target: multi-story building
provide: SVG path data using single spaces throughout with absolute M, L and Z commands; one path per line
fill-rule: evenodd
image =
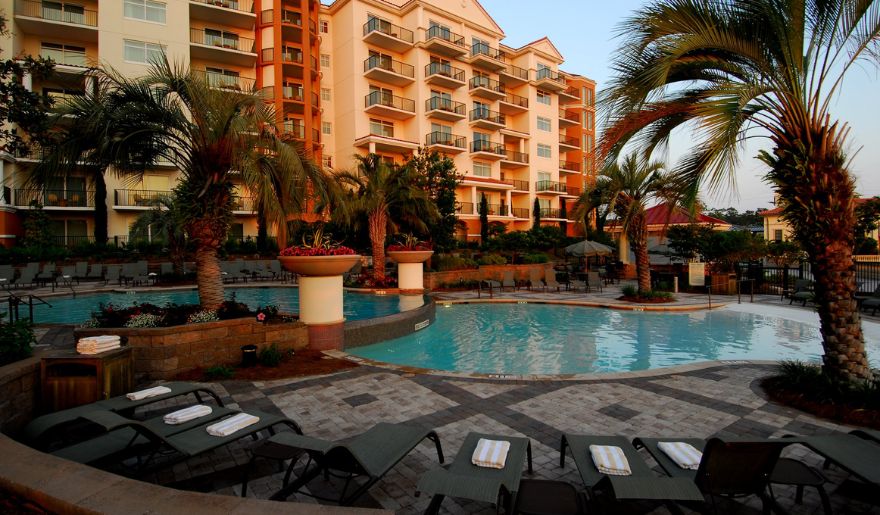
M 8 35 L 0 41 L 3 57 L 30 54 L 53 58 L 57 72 L 48 80 L 24 79 L 31 90 L 56 97 L 88 92 L 94 85 L 89 66 L 108 65 L 129 76 L 144 74 L 151 59 L 164 52 L 171 61 L 187 63 L 216 87 L 233 90 L 260 89 L 276 109 L 279 126 L 327 167 L 341 169 L 354 167 L 353 155 L 375 152 L 399 163 L 421 147 L 436 150 L 452 157 L 464 180 L 457 192 L 459 217 L 467 223 L 466 237 L 478 236 L 478 203 L 484 194 L 489 202 L 489 218 L 520 230 L 531 226 L 536 198 L 543 223 L 559 223 L 593 171 L 594 119 L 594 83 L 582 76 L 559 71 L 563 58 L 547 37 L 515 49 L 501 44 L 505 34 L 476 0 L 338 0 L 327 6 L 311 0 L 0 0 L 0 9 L 7 14 Z M 9 243 L 21 232 L 17 214 L 37 199 L 52 218 L 52 230 L 61 243 L 71 244 L 90 239 L 94 233 L 94 183 L 86 168 L 37 192 L 25 187 L 28 170 L 41 158 L 39 148 L 29 155 L 1 157 L 0 178 L 5 189 L 0 201 L 0 238 Z M 130 224 L 159 194 L 170 191 L 180 173 L 169 163 L 156 163 L 136 185 L 120 180 L 111 172 L 106 174 L 109 235 L 113 241 L 125 241 Z M 248 192 L 242 190 L 231 237 L 256 235 L 256 219 Z

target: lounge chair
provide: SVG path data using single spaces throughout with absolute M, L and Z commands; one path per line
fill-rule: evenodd
M 546 285 L 542 279 L 542 275 L 539 269 L 533 268 L 529 270 L 529 289 L 541 287 L 542 291 L 546 291 Z
M 796 280 L 794 289 L 789 295 L 791 305 L 795 300 L 801 301 L 803 306 L 805 306 L 807 301 L 812 300 L 814 295 L 812 289 L 812 283 L 808 280 Z
M 589 495 L 594 498 L 601 492 L 606 492 L 619 500 L 696 501 L 703 502 L 704 498 L 698 487 L 689 478 L 657 477 L 641 457 L 635 447 L 627 438 L 620 436 L 575 435 L 566 433 L 562 436 L 560 448 L 560 467 L 564 467 L 567 447 L 571 449 L 571 453 Z M 632 474 L 628 476 L 610 476 L 599 471 L 592 460 L 589 449 L 590 445 L 612 446 L 621 448 L 627 458 Z
M 569 483 L 562 481 L 534 479 L 521 479 L 517 499 L 513 513 L 520 515 L 582 515 L 587 513 L 586 508 L 587 503 L 582 493 Z
M 15 277 L 15 270 L 12 265 L 0 265 L 0 285 L 7 287 L 13 284 Z
M 90 267 L 88 272 L 85 277 L 87 279 L 103 280 L 103 265 L 99 263 L 93 263 Z
M 878 309 L 880 309 L 880 283 L 878 285 L 872 294 L 863 300 L 862 301 L 859 306 L 863 310 L 872 309 L 872 316 L 875 316 Z
M 14 283 L 15 287 L 21 287 L 33 285 L 39 272 L 39 263 L 28 263 L 20 272 Z
M 490 291 L 494 289 L 501 289 L 503 283 L 493 279 L 489 279 L 485 276 L 488 274 L 483 273 L 480 283 L 480 288 L 488 288 Z
M 160 276 L 169 276 L 174 275 L 173 263 L 169 262 L 161 262 L 159 266 L 160 266 Z
M 111 282 L 121 285 L 123 280 L 122 275 L 122 265 L 107 265 L 106 270 L 106 275 L 104 276 L 105 286 Z
M 272 273 L 275 280 L 287 280 L 287 272 L 284 270 L 282 268 L 279 260 L 270 260 L 269 263 L 269 269 Z
M 291 459 L 282 489 L 272 496 L 271 500 L 283 500 L 297 492 L 310 481 L 320 475 L 332 471 L 344 474 L 345 484 L 337 499 L 321 499 L 335 502 L 341 505 L 350 505 L 377 482 L 420 443 L 426 439 L 434 442 L 440 463 L 445 462 L 439 438 L 435 431 L 418 426 L 403 424 L 379 423 L 360 435 L 343 441 L 334 442 L 287 432 L 274 435 L 253 450 L 252 464 L 257 458 L 282 459 Z M 295 457 L 302 452 L 308 453 L 309 461 L 293 483 L 288 482 L 294 466 L 298 461 Z M 347 496 L 346 492 L 352 480 L 359 476 L 364 476 L 368 479 Z M 242 497 L 246 497 L 248 480 L 246 475 L 242 487 Z
M 787 436 L 783 439 L 790 444 L 800 444 L 812 450 L 826 459 L 826 467 L 833 464 L 855 476 L 865 482 L 880 487 L 880 445 L 873 435 L 862 430 L 857 434 L 842 434 L 815 436 Z
M 556 288 L 557 292 L 560 291 L 563 284 L 559 283 L 557 280 L 555 271 L 551 269 L 547 269 L 545 275 L 544 281 L 547 288 Z M 567 290 L 567 284 L 566 287 Z
M 861 438 L 880 444 L 880 430 L 865 429 L 851 430 L 849 434 L 858 436 Z
M 589 272 L 587 275 L 587 289 L 598 289 L 601 293 L 603 289 L 603 280 L 598 272 Z
M 87 277 L 88 269 L 88 261 L 80 261 L 75 263 L 74 272 L 73 276 L 77 281 L 78 284 L 81 279 L 85 279 Z
M 44 264 L 41 271 L 35 276 L 34 281 L 45 285 L 51 282 L 54 282 L 56 278 L 56 266 L 54 262 Z
M 509 288 L 513 291 L 516 291 L 517 285 L 514 272 L 509 270 L 504 272 L 503 277 L 501 288 L 502 290 L 505 288 Z
M 79 284 L 79 280 L 76 275 L 76 270 L 75 266 L 63 266 L 59 276 L 63 286 L 68 287 L 72 287 L 73 281 Z

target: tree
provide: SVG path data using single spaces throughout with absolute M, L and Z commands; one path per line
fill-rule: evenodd
M 763 222 L 762 218 L 757 210 L 749 210 L 741 212 L 731 206 L 727 208 L 703 210 L 703 213 L 709 216 L 721 219 L 729 223 L 734 226 L 749 227 L 758 226 L 762 226 Z
M 23 221 L 23 227 L 24 233 L 22 241 L 22 246 L 29 247 L 36 249 L 46 249 L 57 245 L 49 231 L 50 221 L 50 217 L 44 210 L 42 205 L 36 201 L 32 201 Z
M 184 275 L 184 265 L 186 254 L 187 240 L 183 225 L 184 216 L 181 210 L 181 204 L 177 202 L 174 195 L 161 195 L 151 201 L 152 208 L 140 214 L 132 224 L 129 230 L 131 240 L 156 240 L 164 242 L 168 249 L 175 275 L 180 276 Z
M 533 204 L 533 224 L 532 229 L 540 228 L 541 224 L 541 205 L 538 197 L 535 197 Z
M 699 128 L 702 137 L 674 171 L 688 182 L 682 192 L 685 200 L 694 200 L 701 183 L 718 189 L 733 173 L 739 160 L 738 147 L 749 135 L 768 136 L 773 149 L 758 156 L 768 167 L 765 178 L 782 198 L 782 214 L 812 263 L 823 344 L 823 371 L 833 380 L 866 380 L 871 377 L 855 295 L 855 268 L 852 260 L 855 194 L 844 151 L 848 130 L 845 124 L 833 120 L 829 109 L 846 75 L 862 58 L 876 66 L 880 58 L 880 10 L 873 0 L 655 0 L 624 22 L 618 33 L 625 38 L 612 66 L 616 72 L 602 98 L 607 124 L 599 148 L 600 156 L 612 156 L 631 140 L 649 152 L 666 143 L 672 130 L 683 125 Z
M 426 191 L 418 187 L 417 169 L 410 165 L 398 166 L 387 164 L 376 154 L 369 154 L 365 156 L 356 156 L 358 163 L 358 171 L 354 173 L 348 171 L 338 172 L 336 176 L 340 183 L 351 188 L 347 211 L 339 213 L 347 217 L 354 217 L 361 213 L 366 218 L 373 256 L 374 278 L 377 282 L 385 280 L 385 242 L 388 231 L 396 232 L 399 226 L 404 225 L 422 232 L 427 229 L 427 222 L 434 222 L 438 217 L 437 209 L 430 200 Z
M 568 214 L 567 211 L 567 202 L 563 199 L 560 198 L 560 217 L 562 220 L 559 225 L 560 228 L 563 234 L 567 234 L 567 224 L 568 226 L 567 219 Z
M 877 229 L 880 218 L 880 198 L 874 197 L 860 204 L 855 208 L 856 226 L 854 230 L 855 234 L 855 254 L 877 254 L 877 241 L 870 237 L 870 234 Z
M 608 188 L 608 181 L 600 175 L 580 194 L 573 207 L 572 218 L 582 224 L 588 239 L 600 241 L 607 240 L 604 230 L 605 225 L 610 212 L 608 208 L 610 199 L 610 192 Z M 595 222 L 595 232 L 591 226 L 590 218 Z
M 434 244 L 435 249 L 442 251 L 448 251 L 454 249 L 457 243 L 455 238 L 456 224 L 456 199 L 455 190 L 462 179 L 458 173 L 452 159 L 435 151 L 429 152 L 422 150 L 410 159 L 408 165 L 414 168 L 417 172 L 418 185 L 427 192 L 430 199 L 434 202 L 439 216 L 436 223 L 428 223 L 428 233 Z
M 481 193 L 481 196 L 478 208 L 479 220 L 480 224 L 481 244 L 483 246 L 487 246 L 489 239 L 488 200 L 484 193 Z

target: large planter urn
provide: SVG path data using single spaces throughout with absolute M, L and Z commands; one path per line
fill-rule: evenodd
M 387 254 L 392 260 L 398 263 L 398 283 L 401 294 L 415 294 L 419 295 L 424 294 L 423 263 L 429 259 L 434 252 L 430 250 L 396 250 L 387 252 Z
M 357 262 L 361 259 L 360 255 L 356 254 L 352 255 L 305 256 L 278 256 L 278 258 L 284 268 L 299 275 L 312 276 L 340 276 L 353 268 Z

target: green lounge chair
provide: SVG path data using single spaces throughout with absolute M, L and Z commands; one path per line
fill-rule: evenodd
M 495 504 L 498 511 L 503 505 L 507 514 L 515 504 L 521 478 L 523 461 L 527 461 L 529 475 L 533 471 L 530 439 L 526 438 L 481 434 L 472 432 L 467 435 L 462 445 L 456 460 L 451 464 L 440 469 L 430 470 L 422 476 L 418 484 L 416 496 L 423 492 L 433 496 L 425 513 L 437 513 L 444 498 L 448 496 L 468 499 Z M 495 440 L 502 440 L 511 442 L 504 469 L 498 469 L 476 466 L 471 463 L 471 457 L 480 438 Z
M 866 297 L 862 297 L 862 301 L 859 306 L 863 310 L 872 309 L 872 316 L 875 316 L 878 309 L 880 309 L 880 284 L 878 284 L 874 291 L 870 296 Z
M 327 474 L 331 471 L 341 473 L 346 483 L 337 499 L 318 498 L 344 505 L 351 504 L 368 490 L 420 443 L 426 439 L 434 442 L 440 463 L 445 462 L 439 438 L 435 431 L 418 426 L 403 424 L 379 423 L 360 435 L 344 441 L 334 442 L 287 432 L 274 435 L 254 450 L 251 464 L 258 458 L 291 460 L 281 490 L 272 495 L 271 500 L 285 500 L 323 472 Z M 288 483 L 298 457 L 304 451 L 309 457 L 307 464 L 294 482 Z M 350 495 L 346 495 L 352 479 L 359 476 L 365 476 L 367 481 L 355 489 Z M 246 496 L 248 479 L 246 474 L 242 488 L 242 497 Z
M 811 301 L 814 296 L 812 289 L 812 283 L 808 280 L 796 280 L 794 290 L 789 295 L 791 305 L 796 300 L 801 301 L 803 306 L 805 306 L 807 301 Z
M 609 492 L 615 499 L 622 500 L 693 501 L 703 502 L 704 498 L 700 490 L 690 479 L 684 478 L 658 477 L 645 462 L 627 438 L 620 436 L 575 435 L 566 433 L 562 436 L 560 450 L 560 468 L 565 466 L 566 447 L 570 449 L 579 473 L 590 497 L 596 498 L 599 492 Z M 592 460 L 589 450 L 590 445 L 600 445 L 615 446 L 622 449 L 629 463 L 632 474 L 628 476 L 612 476 L 599 472 Z
M 529 270 L 529 290 L 541 287 L 542 291 L 546 291 L 547 286 L 542 279 L 542 275 L 539 269 L 533 268 Z
M 856 430 L 852 430 L 849 434 L 854 435 L 867 440 L 880 444 L 880 430 L 864 429 L 860 429 Z
M 816 436 L 795 436 L 787 435 L 783 440 L 790 444 L 800 444 L 812 450 L 826 459 L 826 467 L 833 464 L 855 476 L 865 482 L 880 487 L 880 446 L 874 436 L 866 438 L 870 434 L 861 429 L 857 434 L 840 434 Z
M 517 288 L 517 284 L 515 278 L 514 271 L 504 271 L 501 289 L 508 288 L 512 291 L 515 291 Z

